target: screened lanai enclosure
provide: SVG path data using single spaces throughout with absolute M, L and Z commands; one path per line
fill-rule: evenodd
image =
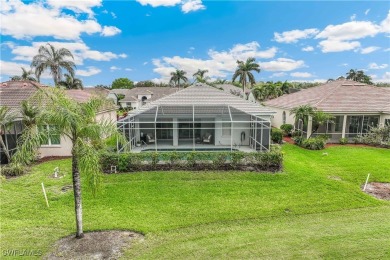
M 141 112 L 132 114 L 118 122 L 118 128 L 125 136 L 128 142 L 125 147 L 119 148 L 122 150 L 128 149 L 134 152 L 149 151 L 170 151 L 174 150 L 181 151 L 219 151 L 223 150 L 230 151 L 268 151 L 270 146 L 270 119 L 244 112 L 236 108 L 229 105 L 155 105 Z

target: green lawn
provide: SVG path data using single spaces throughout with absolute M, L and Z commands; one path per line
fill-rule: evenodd
M 370 258 L 379 259 L 390 258 L 390 202 L 378 200 L 361 192 L 359 187 L 364 183 L 367 173 L 371 173 L 371 181 L 390 182 L 390 150 L 374 148 L 343 146 L 331 147 L 323 151 L 310 151 L 288 144 L 283 147 L 285 154 L 284 173 L 268 174 L 232 172 L 153 172 L 112 175 L 105 175 L 100 194 L 94 199 L 88 190 L 84 188 L 84 230 L 126 229 L 141 232 L 146 235 L 145 240 L 136 244 L 126 253 L 125 257 L 154 258 L 225 258 L 229 257 L 242 258 L 339 258 Z M 9 180 L 1 184 L 1 243 L 1 249 L 39 249 L 46 253 L 58 238 L 72 234 L 74 230 L 73 196 L 71 191 L 61 192 L 62 186 L 71 184 L 70 160 L 63 160 L 41 164 L 34 167 L 31 174 Z M 65 177 L 57 181 L 48 176 L 55 166 L 59 166 Z M 41 189 L 41 181 L 47 186 L 50 208 L 46 208 Z

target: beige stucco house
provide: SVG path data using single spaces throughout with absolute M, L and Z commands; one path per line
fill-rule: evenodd
M 341 138 L 351 138 L 366 133 L 370 127 L 377 126 L 390 125 L 390 88 L 382 88 L 348 80 L 338 80 L 290 94 L 284 95 L 278 98 L 267 101 L 263 104 L 276 112 L 271 120 L 272 126 L 279 127 L 283 124 L 292 124 L 298 127 L 299 122 L 296 124 L 294 116 L 290 114 L 291 109 L 303 105 L 310 105 L 318 109 L 333 115 L 334 119 L 332 123 L 329 123 L 320 127 L 316 134 L 327 134 L 331 136 L 331 141 L 337 142 Z M 312 135 L 312 121 L 310 118 L 308 125 L 303 128 L 307 136 Z M 303 127 L 300 124 L 299 128 Z
M 1 83 L 0 88 L 0 105 L 8 107 L 17 114 L 20 114 L 20 110 L 22 102 L 28 99 L 41 88 L 46 88 L 46 87 L 36 82 L 26 81 L 10 81 Z M 39 152 L 41 157 L 56 156 L 71 156 L 71 141 L 65 136 L 54 136 L 48 136 L 47 144 L 41 146 Z M 11 152 L 15 152 L 18 137 L 20 137 L 23 128 L 20 116 L 14 121 L 12 126 L 5 132 L 1 134 L 8 148 Z M 102 95 L 100 91 L 94 91 L 90 89 L 88 90 L 65 90 L 65 93 L 71 98 L 79 102 L 85 102 L 95 95 Z M 112 105 L 112 107 L 99 112 L 96 117 L 97 120 L 109 120 L 113 122 L 117 121 L 116 112 L 116 107 Z

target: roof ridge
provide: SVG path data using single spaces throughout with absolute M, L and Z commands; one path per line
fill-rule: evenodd
M 316 106 L 332 95 L 338 88 L 342 86 L 342 84 L 340 85 L 336 85 L 332 91 L 331 91 L 316 103 L 313 104 L 313 106 Z M 323 85 L 321 86 L 323 87 L 327 85 L 325 84 Z

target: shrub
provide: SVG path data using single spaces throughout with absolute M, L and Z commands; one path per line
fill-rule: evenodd
M 343 145 L 348 144 L 348 138 L 340 138 L 339 141 L 339 143 Z
M 291 137 L 298 137 L 302 136 L 302 131 L 300 130 L 294 130 L 296 131 L 292 131 L 291 135 L 293 136 Z
M 305 138 L 301 136 L 297 136 L 292 138 L 295 144 L 299 145 L 300 147 L 302 143 L 305 139 Z
M 0 167 L 1 169 L 0 171 L 1 175 L 6 176 L 19 176 L 25 173 L 26 170 L 25 167 L 19 164 L 12 164 L 11 162 L 11 164 L 4 166 Z
M 282 143 L 283 137 L 283 131 L 277 128 L 272 128 L 271 131 L 271 139 L 274 143 L 278 143 L 278 144 Z
M 129 152 L 120 154 L 116 153 L 105 153 L 101 155 L 101 162 L 103 171 L 107 173 L 111 173 L 111 166 L 117 166 L 117 172 L 127 172 L 157 170 L 181 169 L 184 170 L 227 170 L 231 169 L 246 170 L 248 166 L 252 167 L 258 171 L 273 171 L 280 170 L 282 166 L 283 157 L 282 153 L 279 149 L 275 149 L 269 152 L 253 152 L 247 153 L 239 151 L 231 152 L 196 152 L 192 151 L 188 152 L 151 152 L 133 153 Z
M 317 137 L 309 138 L 302 141 L 300 146 L 307 149 L 314 150 L 321 150 L 325 148 L 325 146 L 327 139 L 321 136 L 319 136 Z
M 280 129 L 283 130 L 284 135 L 287 136 L 291 136 L 293 128 L 293 125 L 291 124 L 284 124 L 280 126 Z

